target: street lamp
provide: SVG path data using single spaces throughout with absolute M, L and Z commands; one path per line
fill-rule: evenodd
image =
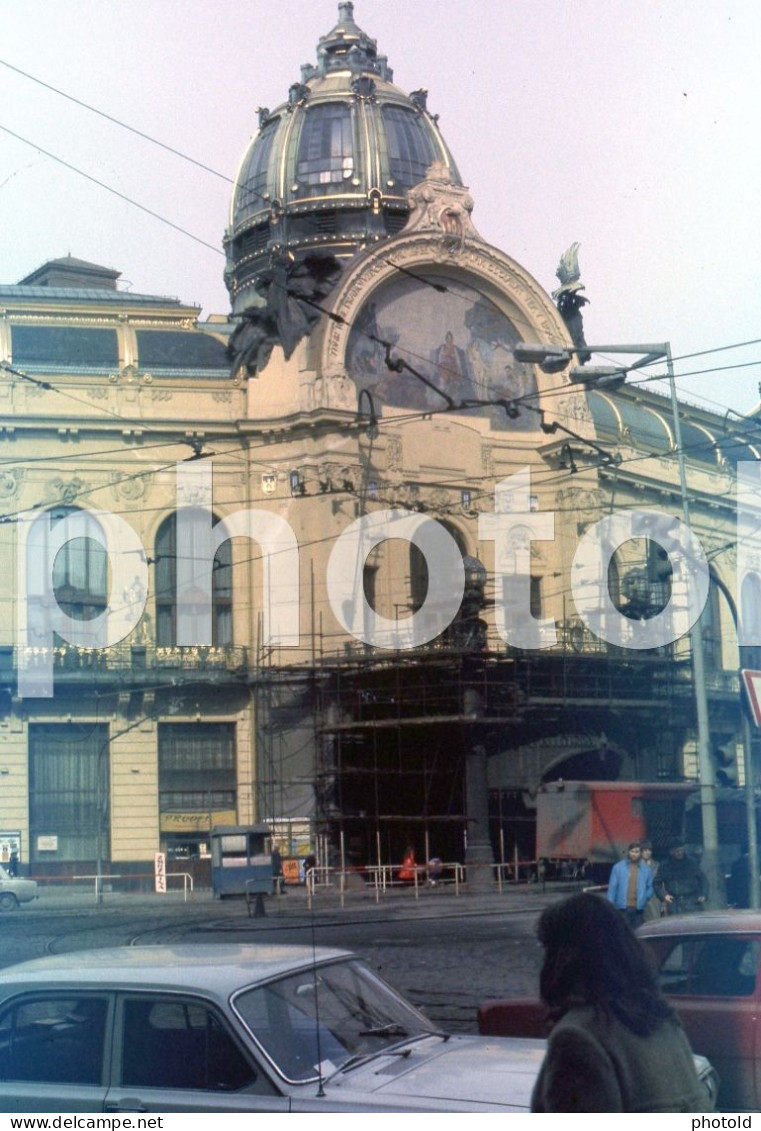
M 631 366 L 602 367 L 584 366 L 573 367 L 569 376 L 572 381 L 593 387 L 599 383 L 595 377 L 621 384 L 627 373 L 661 360 L 666 360 L 679 476 L 682 516 L 686 528 L 691 529 L 689 500 L 678 404 L 670 342 L 652 344 L 584 346 L 583 350 L 547 345 L 544 360 L 541 355 L 541 343 L 521 343 L 514 348 L 515 361 L 530 361 L 545 369 L 545 358 L 552 366 L 546 372 L 558 372 L 559 355 L 564 352 L 567 357 L 566 366 L 570 365 L 572 355 L 602 353 L 641 355 Z M 704 862 L 711 884 L 712 891 L 722 898 L 724 886 L 719 862 L 715 775 L 712 762 L 703 640 L 699 625 L 696 621 L 689 631 L 697 721 L 698 757 Z
M 563 347 L 548 345 L 540 343 L 530 343 L 520 342 L 514 347 L 513 354 L 515 361 L 523 363 L 536 364 L 540 365 L 544 372 L 551 373 L 562 371 L 570 364 L 572 357 L 571 351 Z
M 569 373 L 569 378 L 572 383 L 592 384 L 596 387 L 603 387 L 609 389 L 618 388 L 625 380 L 629 369 L 615 366 L 574 366 Z

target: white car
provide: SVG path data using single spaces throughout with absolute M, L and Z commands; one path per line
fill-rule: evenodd
M 11 876 L 4 867 L 0 866 L 0 911 L 7 911 L 16 909 L 20 903 L 33 901 L 38 898 L 38 886 L 36 881 Z
M 0 1110 L 7 1112 L 469 1112 L 526 1112 L 544 1050 L 544 1041 L 444 1034 L 349 952 L 304 947 L 217 946 L 116 948 L 39 959 L 0 971 Z M 707 1086 L 714 1087 L 712 1070 L 704 1061 Z
M 217 946 L 116 948 L 39 959 L 0 971 L 0 1111 L 11 1112 L 250 1112 L 526 1111 L 545 1047 L 541 1041 L 444 1034 L 349 952 L 302 947 Z

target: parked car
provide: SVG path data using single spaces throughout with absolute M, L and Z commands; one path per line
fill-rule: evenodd
M 708 1056 L 720 1076 L 719 1106 L 728 1111 L 758 1111 L 761 1106 L 761 1035 L 758 1031 L 758 1018 L 761 1007 L 761 980 L 758 975 L 761 958 L 761 913 L 748 911 L 733 911 L 669 917 L 644 925 L 638 933 L 658 964 L 661 988 L 678 1011 L 694 1050 Z
M 526 1112 L 544 1050 L 543 1042 L 527 1040 L 506 1041 L 443 1033 L 349 952 L 306 947 L 218 946 L 121 948 L 42 958 L 0 971 L 0 1110 L 7 1112 L 374 1112 L 407 1111 Z
M 38 886 L 36 881 L 11 876 L 4 867 L 0 866 L 0 911 L 7 911 L 16 909 L 20 903 L 29 902 L 38 898 Z
M 682 1020 L 701 1074 L 716 1095 L 718 1077 L 717 1109 L 726 1111 L 757 1110 L 761 1107 L 761 1039 L 756 1019 L 761 1009 L 761 979 L 757 978 L 761 953 L 761 914 L 752 912 L 704 913 L 687 916 L 673 916 L 646 924 L 637 931 L 657 964 L 661 989 Z M 548 1034 L 547 1012 L 539 999 L 525 997 L 484 1002 L 478 1010 L 478 1028 L 482 1035 L 540 1038 Z M 712 1083 L 706 1076 L 708 1064 L 715 1070 Z

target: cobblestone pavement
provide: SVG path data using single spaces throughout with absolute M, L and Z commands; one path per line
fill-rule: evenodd
M 0 966 L 48 953 L 83 950 L 103 946 L 180 941 L 201 945 L 222 942 L 264 941 L 346 947 L 355 951 L 441 1026 L 454 1031 L 475 1031 L 477 1005 L 485 998 L 536 994 L 540 952 L 535 942 L 535 921 L 542 907 L 568 890 L 549 886 L 545 891 L 535 886 L 479 894 L 421 891 L 419 900 L 410 892 L 397 892 L 378 903 L 366 892 L 347 893 L 343 907 L 336 895 L 317 895 L 310 911 L 304 889 L 289 889 L 287 896 L 266 898 L 263 918 L 250 917 L 242 900 L 217 901 L 203 891 L 185 904 L 180 896 L 106 894 L 104 904 L 95 904 L 92 892 L 47 888 L 36 903 L 0 916 Z

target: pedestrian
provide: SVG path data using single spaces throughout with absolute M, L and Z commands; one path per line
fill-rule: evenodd
M 650 840 L 644 840 L 640 842 L 641 848 L 642 859 L 646 866 L 650 868 L 652 875 L 654 889 L 659 867 L 658 862 L 654 859 L 653 854 L 652 844 Z M 651 897 L 645 905 L 643 918 L 645 922 L 653 921 L 659 919 L 661 916 L 662 905 L 655 891 Z
M 675 1012 L 659 992 L 655 975 L 642 944 L 610 902 L 594 894 L 581 893 L 546 908 L 539 919 L 538 936 L 545 953 L 540 979 L 541 996 L 553 1023 L 545 1056 L 532 1094 L 531 1111 L 540 1113 L 601 1112 L 705 1112 L 713 1110 L 708 1094 L 699 1081 L 688 1041 Z
M 302 864 L 302 882 L 307 885 L 311 892 L 314 889 L 316 879 L 315 870 L 317 867 L 317 859 L 315 853 L 311 852 L 304 857 Z
M 409 845 L 406 850 L 398 874 L 399 881 L 406 883 L 411 883 L 415 881 L 417 868 L 414 846 Z
M 443 863 L 440 857 L 436 856 L 432 856 L 428 862 L 428 883 L 432 886 L 437 886 L 441 881 L 443 873 Z
M 283 870 L 282 857 L 278 845 L 274 843 L 271 852 L 271 863 L 273 890 L 274 894 L 278 895 L 282 894 L 283 888 Z
M 633 930 L 644 921 L 644 909 L 654 894 L 652 871 L 641 858 L 641 846 L 639 842 L 631 842 L 627 849 L 627 857 L 617 862 L 611 870 L 607 895 L 608 900 L 621 912 Z
M 733 862 L 726 886 L 728 904 L 735 908 L 750 908 L 750 859 L 748 853 L 744 853 Z
M 657 881 L 656 892 L 665 905 L 667 915 L 688 913 L 702 910 L 708 894 L 708 886 L 707 879 L 696 861 L 686 854 L 685 839 L 680 837 L 672 842 L 669 851 L 669 857 L 660 865 Z

